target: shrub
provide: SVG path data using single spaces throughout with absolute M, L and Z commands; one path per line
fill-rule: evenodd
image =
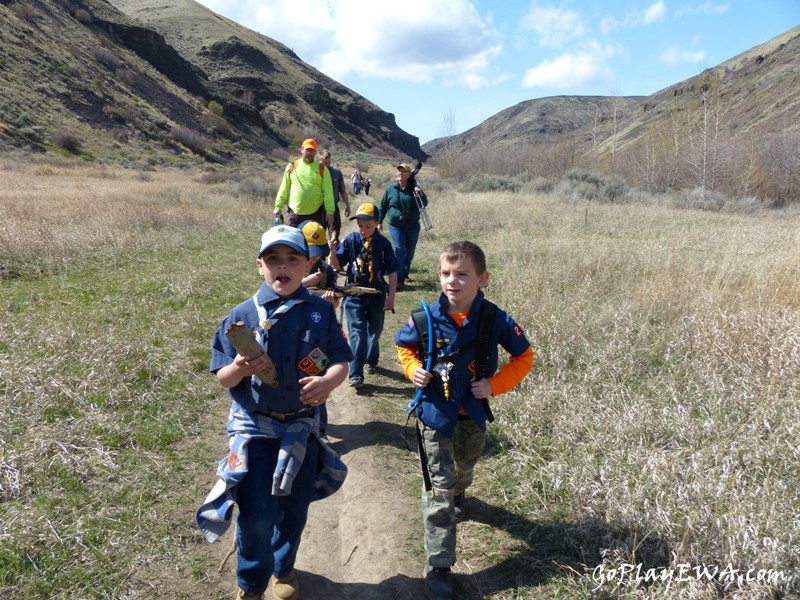
M 225 119 L 217 114 L 212 112 L 207 112 L 201 115 L 200 120 L 201 124 L 211 133 L 218 134 L 230 139 L 235 138 L 235 131 Z
M 527 192 L 538 194 L 551 194 L 556 187 L 558 180 L 553 178 L 537 177 L 534 179 L 526 183 L 522 188 Z
M 602 178 L 599 186 L 599 190 L 601 198 L 607 201 L 614 202 L 622 199 L 626 190 L 626 185 L 624 180 L 618 175 L 611 175 Z
M 216 171 L 211 171 L 202 174 L 199 179 L 203 184 L 211 185 L 223 183 L 231 179 L 231 175 L 223 173 Z
M 91 24 L 93 20 L 91 13 L 81 7 L 80 9 L 76 10 L 74 14 L 76 20 L 82 24 L 87 26 Z
M 32 22 L 34 20 L 35 12 L 34 8 L 28 4 L 14 3 L 13 8 L 14 12 L 19 19 Z
M 692 190 L 681 192 L 678 199 L 678 206 L 682 208 L 691 208 L 705 210 L 720 211 L 725 205 L 727 200 L 724 194 L 708 190 L 698 187 Z
M 284 148 L 275 148 L 270 152 L 269 156 L 271 160 L 281 163 L 287 162 L 289 159 L 289 152 Z
M 581 169 L 572 169 L 566 173 L 565 178 L 567 181 L 575 183 L 584 182 L 595 186 L 599 186 L 601 181 L 600 176 Z
M 274 199 L 278 189 L 277 185 L 258 177 L 248 177 L 243 180 L 238 182 L 231 188 L 231 192 L 235 195 L 255 199 L 262 199 L 267 203 Z
M 482 193 L 495 191 L 508 192 L 518 192 L 522 186 L 516 179 L 509 177 L 497 175 L 491 175 L 483 173 L 475 173 L 468 178 L 461 186 L 462 192 L 478 192 Z
M 114 127 L 109 130 L 110 136 L 116 141 L 122 143 L 128 143 L 128 133 L 126 129 L 121 127 Z
M 96 46 L 92 48 L 91 52 L 93 56 L 98 63 L 102 64 L 112 71 L 116 71 L 119 66 L 121 61 L 114 53 L 107 49 L 100 46 Z
M 239 97 L 242 102 L 249 105 L 255 105 L 255 92 L 252 90 L 245 90 L 241 92 Z
M 212 100 L 208 102 L 207 108 L 210 112 L 216 115 L 220 116 L 224 113 L 224 108 L 218 101 Z
M 61 129 L 53 133 L 53 142 L 59 147 L 69 152 L 74 154 L 79 152 L 81 148 L 82 142 L 76 133 Z
M 187 128 L 183 127 L 173 126 L 170 133 L 172 138 L 176 141 L 188 148 L 193 152 L 200 155 L 204 155 L 206 153 L 209 143 L 203 136 Z

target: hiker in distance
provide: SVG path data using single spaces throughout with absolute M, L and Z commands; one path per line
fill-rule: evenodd
M 412 167 L 408 164 L 402 163 L 397 165 L 396 181 L 387 187 L 383 194 L 380 204 L 381 224 L 384 218 L 388 218 L 389 230 L 390 235 L 400 267 L 398 275 L 398 289 L 404 289 L 405 281 L 408 277 L 420 233 L 420 211 L 414 194 L 416 190 L 420 195 L 423 206 L 427 206 L 428 200 L 424 193 L 418 187 L 412 173 Z
M 235 307 L 221 324 L 213 337 L 210 370 L 232 398 L 227 426 L 231 453 L 220 461 L 217 473 L 221 478 L 195 515 L 206 539 L 213 542 L 228 528 L 234 501 L 239 509 L 236 532 L 238 599 L 262 599 L 271 582 L 273 595 L 280 600 L 296 600 L 299 596 L 299 583 L 294 566 L 310 502 L 328 496 L 342 485 L 347 469 L 334 451 L 318 436 L 319 412 L 333 390 L 344 381 L 352 354 L 335 317 L 333 304 L 305 290 L 301 282 L 310 270 L 309 247 L 301 230 L 282 224 L 263 233 L 256 263 L 263 282 L 254 296 Z M 244 355 L 236 350 L 228 334 L 241 323 L 246 330 L 248 342 L 257 342 L 257 350 Z M 324 466 L 318 473 L 318 462 Z
M 454 594 L 450 571 L 456 560 L 456 521 L 465 517 L 465 491 L 473 481 L 474 470 L 485 444 L 486 423 L 493 420 L 488 399 L 509 391 L 520 383 L 533 365 L 533 351 L 522 330 L 509 315 L 486 299 L 482 290 L 489 280 L 484 251 L 471 241 L 450 243 L 441 253 L 439 274 L 441 293 L 437 301 L 416 311 L 395 337 L 395 343 L 405 376 L 419 389 L 409 408 L 416 415 L 424 484 L 422 499 L 426 560 L 424 589 L 428 600 L 450 600 Z M 498 346 L 502 346 L 510 355 L 510 361 L 498 370 Z
M 327 227 L 331 227 L 334 221 L 335 203 L 330 171 L 322 164 L 316 161 L 317 142 L 310 138 L 303 141 L 301 148 L 301 157 L 287 165 L 276 196 L 273 214 L 276 219 L 282 219 L 282 207 L 288 205 L 288 215 L 285 222 L 294 227 L 307 220 L 314 220 Z

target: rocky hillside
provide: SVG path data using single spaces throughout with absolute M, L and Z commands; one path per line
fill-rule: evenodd
M 598 155 L 638 150 L 655 137 L 688 137 L 700 118 L 713 116 L 718 140 L 723 137 L 733 144 L 746 140 L 767 140 L 774 135 L 800 130 L 800 28 L 796 27 L 779 36 L 696 76 L 668 87 L 647 97 L 553 97 L 526 101 L 498 113 L 477 126 L 451 138 L 439 138 L 425 144 L 422 149 L 434 156 L 446 150 L 453 153 L 468 152 L 477 147 L 489 152 L 501 151 L 513 145 L 531 146 L 569 137 L 577 143 L 585 154 Z
M 496 114 L 477 126 L 451 138 L 438 138 L 425 144 L 422 150 L 432 155 L 445 151 L 458 153 L 476 148 L 486 148 L 496 150 L 519 144 L 529 144 L 556 138 L 568 134 L 588 132 L 595 139 L 606 139 L 612 130 L 614 122 L 619 123 L 629 118 L 639 107 L 646 97 L 557 96 L 530 100 L 519 103 Z
M 0 152 L 68 152 L 93 160 L 139 166 L 183 162 L 245 163 L 293 153 L 302 138 L 312 135 L 333 146 L 391 156 L 425 157 L 417 138 L 399 129 L 392 115 L 304 63 L 288 47 L 223 18 L 191 0 L 113 0 L 113 4 L 103 0 L 0 0 Z

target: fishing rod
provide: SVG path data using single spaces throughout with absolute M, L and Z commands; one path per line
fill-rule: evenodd
M 415 187 L 413 193 L 416 203 L 423 225 L 424 231 L 430 231 L 433 227 L 432 223 L 430 219 L 423 201 L 421 192 Z M 419 172 L 422 167 L 422 162 L 418 161 L 416 165 L 411 172 L 412 178 Z

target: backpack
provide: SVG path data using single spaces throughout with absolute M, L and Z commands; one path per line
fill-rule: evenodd
M 485 377 L 487 369 L 489 356 L 489 345 L 492 331 L 498 307 L 490 301 L 484 299 L 479 313 L 478 330 L 474 343 L 475 347 L 475 359 L 476 378 L 481 379 Z M 418 334 L 420 342 L 418 349 L 418 356 L 424 365 L 427 359 L 428 337 L 427 317 L 424 308 L 416 308 L 410 313 Z M 489 422 L 494 422 L 494 417 L 487 398 L 480 400 Z M 462 350 L 470 346 L 468 343 Z
M 299 162 L 302 159 L 297 159 L 289 164 L 289 172 L 290 174 L 295 170 L 296 166 Z M 325 167 L 322 163 L 318 163 L 319 169 L 320 177 L 324 179 L 324 171 Z

